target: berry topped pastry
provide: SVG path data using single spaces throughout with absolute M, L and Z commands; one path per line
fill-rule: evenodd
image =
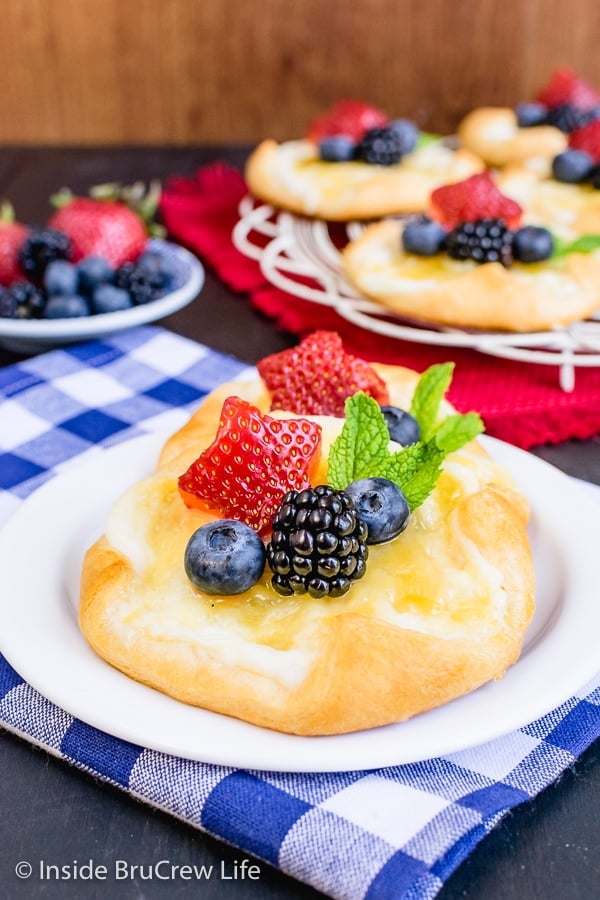
M 256 380 L 229 382 L 208 395 L 186 425 L 165 443 L 155 472 L 133 486 L 116 502 L 106 522 L 104 535 L 87 551 L 81 580 L 80 625 L 93 650 L 126 675 L 186 703 L 275 730 L 304 735 L 339 734 L 401 721 L 462 695 L 503 674 L 517 659 L 533 612 L 534 576 L 526 528 L 527 504 L 507 472 L 489 456 L 476 439 L 484 427 L 477 413 L 458 414 L 444 398 L 452 377 L 452 363 L 433 366 L 420 375 L 407 369 L 368 363 L 347 353 L 337 333 L 315 332 L 295 347 L 262 360 Z
M 600 94 L 567 66 L 557 70 L 532 101 L 519 103 L 515 108 L 493 107 L 480 107 L 468 113 L 458 127 L 458 135 L 461 145 L 476 153 L 490 165 L 501 167 L 510 164 L 518 163 L 530 165 L 536 170 L 544 172 L 549 161 L 567 149 L 570 134 L 600 116 Z
M 405 317 L 425 323 L 518 332 L 545 330 L 582 319 L 600 309 L 600 234 L 580 235 L 566 224 L 539 214 L 539 209 L 522 207 L 515 198 L 499 188 L 489 171 L 437 189 L 431 195 L 427 214 L 403 221 L 389 220 L 368 226 L 359 238 L 349 243 L 341 254 L 348 279 L 360 292 Z M 521 175 L 517 185 L 513 179 L 512 187 L 523 187 Z
M 295 213 L 335 221 L 377 218 L 387 214 L 422 211 L 432 189 L 441 184 L 461 179 L 484 168 L 481 160 L 470 151 L 451 149 L 442 139 L 422 133 L 414 122 L 405 118 L 393 119 L 380 109 L 354 100 L 344 100 L 311 122 L 303 139 L 278 143 L 272 140 L 264 140 L 251 155 L 246 168 L 246 180 L 251 193 L 259 199 Z

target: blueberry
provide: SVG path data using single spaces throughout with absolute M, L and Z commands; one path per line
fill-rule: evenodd
M 12 283 L 8 288 L 0 290 L 0 317 L 22 319 L 41 318 L 46 304 L 46 296 L 43 291 L 28 281 L 20 280 Z
M 113 280 L 114 274 L 114 269 L 110 263 L 103 257 L 96 255 L 91 255 L 81 260 L 77 265 L 77 269 L 79 281 L 79 290 L 85 294 L 92 294 L 96 287 L 102 284 L 109 283 Z
M 525 102 L 517 105 L 515 110 L 518 126 L 522 128 L 537 126 L 545 123 L 548 111 L 544 104 L 532 102 Z
M 542 261 L 548 259 L 552 254 L 554 250 L 554 243 L 552 235 L 548 230 L 542 227 L 530 226 L 525 226 L 514 233 L 512 246 L 513 256 L 515 260 L 527 263 L 532 263 Z
M 127 291 L 110 284 L 102 284 L 96 288 L 92 295 L 91 302 L 91 308 L 93 313 L 99 314 L 119 311 L 133 307 L 133 302 L 131 297 Z
M 385 478 L 377 477 L 361 479 L 351 483 L 345 490 L 353 501 L 358 515 L 368 528 L 367 544 L 375 544 L 390 540 L 400 534 L 407 526 L 410 514 L 410 510 L 406 499 L 400 488 L 393 482 Z
M 355 152 L 355 142 L 349 137 L 342 134 L 325 137 L 319 142 L 319 155 L 322 160 L 330 162 L 340 162 L 353 160 Z
M 266 560 L 266 549 L 259 536 L 252 528 L 236 520 L 225 519 L 215 521 L 201 527 L 191 536 L 186 548 L 184 558 L 184 566 L 187 577 L 198 588 L 208 594 L 219 594 L 228 595 L 241 593 L 249 589 L 262 575 Z
M 176 270 L 176 263 L 172 257 L 155 249 L 150 249 L 141 254 L 136 261 L 135 266 L 137 271 L 146 275 L 156 282 L 156 286 L 166 291 L 171 287 L 175 278 Z
M 391 121 L 389 126 L 396 134 L 400 138 L 403 155 L 411 152 L 416 148 L 419 132 L 418 126 L 412 121 L 408 119 L 400 118 Z
M 404 446 L 412 445 L 421 439 L 420 427 L 416 419 L 407 412 L 398 407 L 392 406 L 382 406 L 381 409 L 388 428 L 390 439 Z
M 7 289 L 6 291 L 3 287 L 0 287 L 0 318 L 17 318 L 17 302 Z
M 440 224 L 426 217 L 421 217 L 408 222 L 402 233 L 402 242 L 404 250 L 409 253 L 424 256 L 433 256 L 442 250 L 445 241 L 446 233 Z
M 552 174 L 557 181 L 568 183 L 579 183 L 583 181 L 592 174 L 593 166 L 593 161 L 589 154 L 584 151 L 570 149 L 563 152 L 554 157 L 552 164 Z
M 43 317 L 48 319 L 69 318 L 88 316 L 90 313 L 90 308 L 87 299 L 78 294 L 57 294 L 49 297 L 43 312 Z
M 58 259 L 49 263 L 45 270 L 43 278 L 43 283 L 46 290 L 49 295 L 60 294 L 73 294 L 77 293 L 78 277 L 77 268 L 71 263 L 65 260 Z

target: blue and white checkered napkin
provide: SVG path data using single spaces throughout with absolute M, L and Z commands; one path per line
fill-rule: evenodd
M 459 864 L 509 809 L 531 798 L 559 776 L 600 733 L 600 678 L 558 709 L 539 720 L 489 744 L 441 758 L 367 772 L 331 774 L 293 774 L 244 771 L 175 758 L 109 736 L 72 717 L 37 694 L 0 655 L 0 724 L 70 763 L 262 859 L 335 898 L 431 898 Z M 156 327 L 145 327 L 114 338 L 55 351 L 0 370 L 0 523 L 4 521 L 37 486 L 80 459 L 97 444 L 108 446 L 142 433 L 178 426 L 183 412 L 218 383 L 233 377 L 245 367 L 239 362 Z

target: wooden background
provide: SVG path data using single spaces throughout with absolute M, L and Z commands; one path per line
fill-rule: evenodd
M 339 97 L 355 96 L 380 105 L 393 114 L 415 118 L 424 129 L 450 132 L 466 109 L 484 103 L 511 105 L 530 96 L 558 65 L 567 63 L 600 88 L 600 4 L 595 0 L 411 0 L 139 0 L 0 0 L 0 57 L 2 68 L 0 99 L 0 144 L 37 144 L 253 142 L 269 135 L 279 139 L 301 135 L 309 118 Z

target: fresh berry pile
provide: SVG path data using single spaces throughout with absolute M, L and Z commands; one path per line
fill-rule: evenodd
M 359 141 L 369 129 L 385 126 L 389 123 L 389 118 L 385 112 L 369 104 L 353 99 L 344 99 L 339 101 L 310 122 L 306 134 L 307 139 L 317 144 L 324 138 L 337 135 L 345 135 L 355 142 Z
M 469 260 L 479 264 L 498 263 L 508 268 L 514 260 L 529 263 L 544 261 L 552 255 L 554 248 L 552 235 L 547 229 L 533 226 L 520 227 L 521 206 L 500 192 L 489 173 L 481 173 L 459 182 L 438 188 L 431 195 L 431 216 L 420 215 L 406 223 L 402 233 L 402 245 L 405 252 L 422 256 L 431 256 L 444 252 L 455 260 Z
M 538 93 L 534 101 L 518 104 L 515 110 L 519 126 L 524 128 L 542 125 L 551 125 L 568 134 L 577 129 L 600 117 L 600 94 L 590 85 L 569 68 L 563 67 L 555 71 L 548 82 Z
M 519 126 L 524 128 L 542 125 L 552 125 L 568 135 L 568 149 L 557 155 L 552 161 L 552 174 L 557 181 L 570 184 L 588 183 L 596 188 L 600 188 L 600 94 L 570 68 L 564 67 L 557 70 L 538 94 L 534 101 L 519 104 L 515 110 Z
M 592 109 L 600 104 L 600 95 L 591 85 L 581 78 L 569 67 L 561 67 L 554 72 L 549 81 L 537 94 L 536 101 L 550 109 L 566 104 L 570 104 L 584 110 Z
M 552 173 L 554 178 L 560 182 L 574 184 L 588 183 L 596 188 L 600 188 L 600 118 L 596 118 L 577 128 L 569 136 L 569 148 L 552 159 Z
M 296 417 L 271 417 L 237 396 L 225 399 L 215 440 L 177 481 L 181 497 L 187 507 L 214 511 L 222 517 L 200 527 L 191 536 L 184 554 L 184 568 L 191 585 L 207 594 L 227 596 L 244 593 L 266 573 L 274 592 L 285 597 L 304 595 L 317 599 L 342 597 L 365 574 L 369 546 L 392 541 L 405 531 L 413 511 L 429 497 L 442 471 L 441 464 L 446 455 L 471 442 L 484 428 L 476 413 L 451 415 L 440 422 L 440 406 L 450 385 L 453 363 L 430 366 L 419 378 L 408 410 L 380 403 L 359 390 L 347 399 L 341 430 L 329 448 L 326 483 L 317 483 L 323 469 L 321 457 L 322 426 L 319 420 Z M 333 343 L 330 332 L 317 332 L 302 342 L 302 359 L 311 369 Z M 318 385 L 313 392 L 318 399 L 322 390 Z
M 130 207 L 125 199 L 127 189 L 108 195 L 108 185 L 102 189 L 107 196 L 78 198 L 65 191 L 59 194 L 56 201 L 60 207 L 45 227 L 30 227 L 15 221 L 12 209 L 5 203 L 0 211 L 0 317 L 20 319 L 57 319 L 81 317 L 125 310 L 155 300 L 180 286 L 185 280 L 184 265 L 162 243 L 149 241 L 147 236 L 154 231 L 151 221 L 158 198 L 156 185 L 147 195 L 136 185 L 138 206 Z
M 311 122 L 307 132 L 307 139 L 318 145 L 319 155 L 322 160 L 328 162 L 347 162 L 353 160 L 373 165 L 390 166 L 398 164 L 404 156 L 415 149 L 420 131 L 415 123 L 407 119 L 390 119 L 382 110 L 356 100 L 343 100 Z

